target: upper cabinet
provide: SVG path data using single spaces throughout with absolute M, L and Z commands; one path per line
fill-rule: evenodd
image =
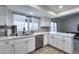
M 46 17 L 43 17 L 41 18 L 40 27 L 49 27 L 50 25 L 50 20 L 52 20 Z

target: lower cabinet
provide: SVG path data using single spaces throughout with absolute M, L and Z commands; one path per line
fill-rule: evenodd
M 18 42 L 14 41 L 16 42 L 15 45 L 15 52 L 14 50 L 15 54 L 22 54 L 26 53 L 26 48 L 27 50 L 26 46 L 27 48 L 27 43 L 25 43 L 24 37 L 23 40 L 22 38 L 20 42 L 18 39 Z M 26 39 L 26 38 L 25 37 L 25 39 Z
M 0 42 L 0 54 L 14 54 L 14 45 L 13 47 L 14 41 L 12 40 L 8 41 L 4 41 Z
M 73 38 L 69 37 L 64 37 L 65 41 L 64 39 L 63 45 L 63 47 L 64 45 L 63 50 L 69 53 L 74 53 L 74 42 Z
M 0 47 L 0 54 L 14 54 L 14 47 L 13 47 L 10 45 L 6 46 L 4 46 Z
M 49 33 L 45 33 L 44 36 L 44 45 L 43 46 L 47 45 L 48 43 Z
M 27 53 L 29 53 L 35 50 L 35 37 L 28 37 L 28 41 L 27 48 Z
M 35 37 L 33 36 L 28 37 L 18 38 L 14 40 L 15 39 L 12 40 L 0 41 L 0 54 L 24 54 L 29 53 L 35 50 Z
M 49 42 L 48 40 L 49 45 L 56 47 L 57 47 L 57 42 L 58 44 L 57 39 L 57 35 L 50 34 L 49 37 Z
M 68 37 L 60 35 L 59 37 L 58 35 L 58 48 L 68 53 L 73 53 L 74 49 L 73 45 L 74 47 L 73 43 L 74 44 L 73 42 L 73 38 L 72 37 Z
M 32 52 L 35 48 L 35 38 L 33 37 L 29 37 L 25 38 L 21 38 L 17 40 L 15 40 L 15 54 L 23 54 Z
M 59 35 L 57 36 L 58 38 L 58 48 L 62 50 L 63 50 L 64 46 L 63 44 L 65 43 L 64 40 L 63 36 Z
M 50 34 L 49 39 L 49 43 L 48 41 L 49 45 L 50 45 L 59 49 L 68 53 L 73 53 L 74 51 L 74 41 L 72 37 L 65 36 L 61 35 Z

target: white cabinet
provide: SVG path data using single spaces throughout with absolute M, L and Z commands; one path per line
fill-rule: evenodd
M 62 35 L 56 34 L 51 34 L 50 33 L 49 38 L 48 44 L 57 48 L 68 53 L 73 53 L 74 51 L 74 41 L 72 37 Z
M 60 35 L 56 36 L 58 37 L 58 48 L 62 50 L 63 50 L 64 44 L 63 46 L 64 42 L 63 36 Z
M 49 37 L 49 42 L 48 43 L 52 46 L 57 47 L 57 35 L 53 34 L 50 34 Z
M 29 53 L 35 50 L 35 37 L 28 37 L 27 39 L 29 40 L 27 46 L 27 53 Z
M 29 53 L 35 50 L 35 37 L 34 36 L 31 36 L 27 37 L 17 38 L 14 40 L 15 39 L 12 40 L 0 41 L 0 54 L 22 54 Z
M 73 43 L 73 38 L 60 35 L 58 35 L 58 48 L 68 53 L 73 53 L 74 48 L 72 47 L 74 46 Z
M 40 27 L 49 27 L 50 25 L 50 21 L 51 19 L 44 17 L 42 17 L 40 25 Z
M 50 34 L 46 33 L 44 35 L 44 45 L 43 46 L 47 45 L 48 43 L 49 35 Z
M 73 53 L 74 51 L 74 42 L 73 38 L 69 37 L 64 37 L 64 39 L 63 46 L 64 46 L 63 50 L 69 53 Z
M 15 54 L 22 54 L 29 53 L 33 51 L 34 51 L 35 47 L 35 37 L 33 37 L 29 36 L 31 37 L 22 38 L 15 40 Z
M 10 40 L 11 41 L 4 41 L 0 42 L 0 54 L 13 54 L 14 52 L 14 48 L 13 44 L 14 46 L 14 41 Z
M 25 54 L 26 52 L 27 47 L 26 49 L 27 46 L 26 41 L 25 42 L 26 38 L 20 38 L 22 39 L 15 40 L 15 54 Z
M 13 54 L 14 52 L 14 47 L 11 46 L 13 45 L 7 45 L 9 46 L 4 46 L 0 47 L 0 54 Z

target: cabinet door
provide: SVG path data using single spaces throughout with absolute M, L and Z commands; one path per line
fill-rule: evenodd
M 63 43 L 64 39 L 63 41 L 63 36 L 59 35 L 58 36 L 58 48 L 62 50 L 63 50 Z
M 13 54 L 14 52 L 14 45 L 13 47 L 14 43 L 14 40 L 8 40 L 4 41 L 1 41 L 0 44 L 0 54 Z
M 28 37 L 29 43 L 28 41 L 27 48 L 27 53 L 29 53 L 35 50 L 35 37 Z
M 44 45 L 43 46 L 47 45 L 48 43 L 48 37 L 49 39 L 48 33 L 45 33 L 44 36 Z
M 64 37 L 64 44 L 63 42 L 64 49 L 63 50 L 69 53 L 73 53 L 74 49 L 74 47 L 72 46 L 74 46 L 73 42 L 74 44 L 73 39 L 74 38 L 68 37 Z
M 50 19 L 49 19 L 45 17 L 44 16 L 41 20 L 41 22 L 40 26 L 43 27 L 49 27 L 50 25 Z
M 15 43 L 15 54 L 25 54 L 26 52 L 26 48 L 27 50 L 25 40 L 23 41 L 19 41 Z M 21 38 L 21 40 L 22 40 L 22 39 Z
M 55 35 L 51 34 L 49 37 L 49 44 L 55 47 L 57 47 L 57 35 Z
M 13 45 L 8 45 L 6 46 L 1 46 L 0 49 L 0 54 L 13 54 L 14 52 L 14 47 L 11 46 Z

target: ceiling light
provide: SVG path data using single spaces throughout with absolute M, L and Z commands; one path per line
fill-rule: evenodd
M 35 13 L 31 12 L 29 13 L 32 15 Z
M 59 6 L 59 8 L 63 8 L 63 6 Z

